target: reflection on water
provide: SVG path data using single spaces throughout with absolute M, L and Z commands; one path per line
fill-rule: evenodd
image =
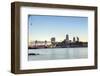
M 45 49 L 30 49 L 29 48 L 28 53 L 40 54 L 38 55 L 28 55 L 28 60 L 49 60 L 62 59 L 74 59 L 87 58 L 88 56 L 88 48 L 84 47 L 86 48 L 59 48 Z

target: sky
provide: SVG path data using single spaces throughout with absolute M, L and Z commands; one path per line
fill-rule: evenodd
M 30 41 L 33 41 L 37 40 L 40 41 L 46 41 L 44 40 L 50 41 L 51 38 L 54 37 L 56 38 L 56 41 L 63 41 L 65 38 L 67 33 L 69 36 L 70 41 L 71 39 L 72 41 L 73 37 L 77 37 L 78 36 L 80 41 L 88 41 L 88 18 L 86 17 L 81 17 L 77 16 L 79 17 L 75 16 L 77 17 L 73 16 L 58 16 L 42 15 L 28 15 L 28 22 L 29 38 L 28 38 L 30 43 Z

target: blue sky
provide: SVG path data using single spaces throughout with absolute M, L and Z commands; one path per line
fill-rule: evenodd
M 54 16 L 38 15 L 29 15 L 28 18 L 29 35 L 29 42 L 32 41 L 36 40 L 43 41 L 45 40 L 50 41 L 51 37 L 55 37 L 56 39 L 56 41 L 61 41 L 65 39 L 66 34 L 68 34 L 71 41 L 73 39 L 71 38 L 78 36 L 80 39 L 80 41 L 87 41 L 88 37 L 88 19 L 87 17 L 83 17 L 67 16 Z

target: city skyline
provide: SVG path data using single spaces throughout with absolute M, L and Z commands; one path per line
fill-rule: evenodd
M 56 39 L 56 41 L 62 41 L 65 37 L 66 33 L 69 34 L 69 39 L 71 39 L 72 41 L 73 37 L 77 37 L 77 35 L 80 39 L 80 41 L 86 41 L 84 42 L 88 41 L 88 18 L 86 17 L 80 17 L 64 16 L 51 16 L 35 15 L 29 15 L 28 18 L 29 35 L 29 42 L 32 41 L 36 40 L 43 41 L 45 40 L 50 41 L 50 37 L 55 37 Z
M 51 42 L 51 39 L 54 38 L 55 38 L 55 40 L 56 42 L 60 42 L 66 40 L 73 41 L 71 42 L 78 41 L 81 39 L 77 36 L 76 36 L 71 39 L 70 38 L 68 34 L 66 34 L 65 38 L 60 41 L 57 41 L 56 38 L 57 37 L 50 37 L 48 41 Z M 38 40 L 34 40 L 30 42 L 36 41 L 42 41 Z M 48 40 L 42 40 L 43 41 L 42 42 L 46 41 Z
M 73 37 L 73 40 L 69 39 L 69 35 L 67 33 L 65 37 L 61 42 L 55 40 L 57 39 L 55 37 L 51 37 L 51 40 L 50 41 L 44 40 L 46 41 L 39 41 L 37 40 L 29 42 L 28 47 L 28 49 L 34 49 L 47 48 L 67 48 L 80 47 L 87 47 L 88 46 L 88 42 L 83 42 L 79 40 L 79 37 Z

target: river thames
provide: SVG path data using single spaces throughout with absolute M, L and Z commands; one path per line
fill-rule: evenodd
M 77 59 L 88 58 L 88 48 L 87 47 L 84 47 L 80 48 L 53 48 L 39 49 L 30 49 L 28 50 L 28 54 L 35 53 L 33 54 L 38 54 L 36 55 L 28 55 L 28 59 L 29 61 L 36 60 L 50 60 L 63 59 Z

